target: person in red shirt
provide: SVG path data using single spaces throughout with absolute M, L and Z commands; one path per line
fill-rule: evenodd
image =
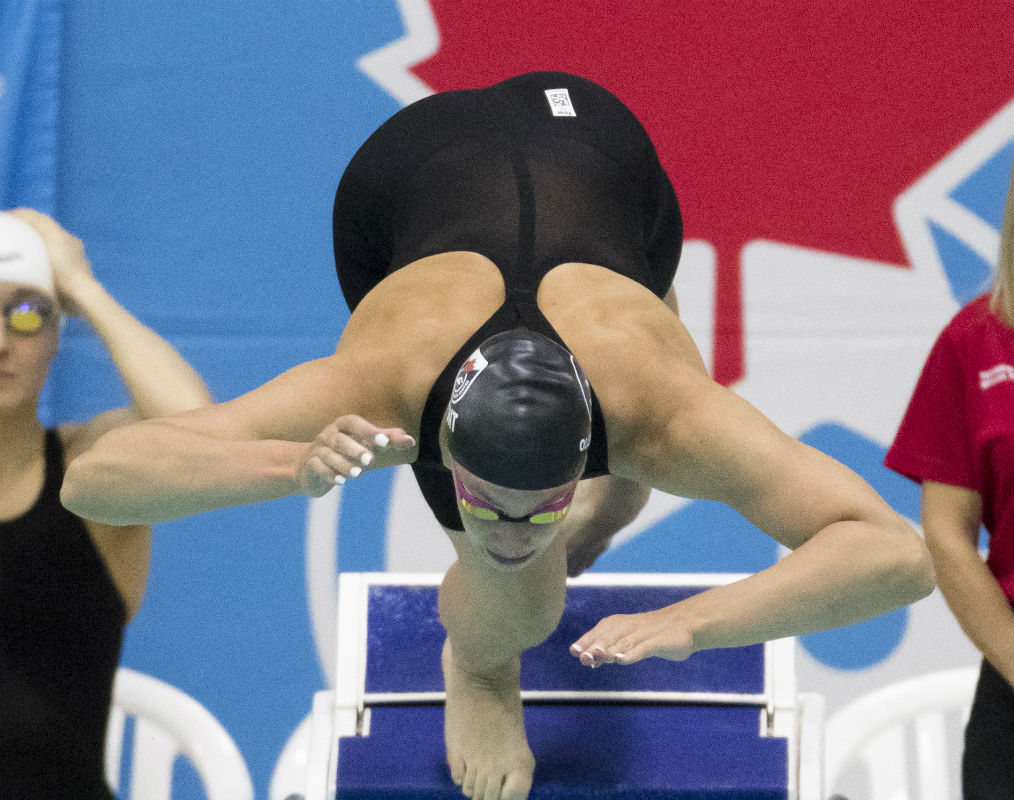
M 984 657 L 965 739 L 962 770 L 963 800 L 1010 800 L 1014 795 L 1014 527 L 1014 185 L 1012 181 L 1002 225 L 1000 255 L 991 293 L 977 297 L 959 311 L 939 336 L 924 367 L 885 464 L 922 485 L 922 523 L 941 591 L 960 625 Z M 989 532 L 989 554 L 984 563 L 976 546 L 981 525 Z

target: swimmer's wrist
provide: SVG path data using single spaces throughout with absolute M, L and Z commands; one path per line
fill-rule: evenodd
M 102 284 L 92 274 L 85 272 L 75 272 L 55 276 L 56 287 L 64 312 L 76 316 L 84 317 L 90 322 L 109 314 L 110 308 L 119 306 Z
M 699 651 L 722 646 L 714 635 L 717 627 L 714 620 L 707 614 L 705 603 L 695 603 L 696 597 L 691 597 L 676 606 L 679 621 L 683 628 L 689 651 L 688 656 Z
M 259 482 L 265 493 L 279 498 L 303 493 L 299 479 L 299 471 L 307 445 L 303 443 L 280 440 L 263 440 L 255 444 L 260 450 Z

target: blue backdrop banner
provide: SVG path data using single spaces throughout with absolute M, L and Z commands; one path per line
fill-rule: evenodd
M 362 142 L 401 106 L 432 91 L 483 86 L 529 68 L 581 73 L 614 90 L 643 120 L 676 187 L 685 218 L 686 241 L 676 283 L 682 316 L 712 372 L 788 432 L 853 467 L 901 513 L 917 523 L 919 490 L 881 465 L 932 340 L 962 303 L 981 289 L 995 263 L 999 224 L 1014 151 L 1014 93 L 1002 77 L 1014 68 L 1011 0 L 942 6 L 910 0 L 868 5 L 854 15 L 808 0 L 725 3 L 717 15 L 710 0 L 523 3 L 441 0 L 293 0 L 63 3 L 61 42 L 59 0 L 0 0 L 0 166 L 4 201 L 56 208 L 58 221 L 84 241 L 97 277 L 126 308 L 169 340 L 205 377 L 217 401 L 233 399 L 302 361 L 331 354 L 349 316 L 334 271 L 331 234 L 332 199 L 343 170 Z M 335 671 L 335 604 L 338 571 L 443 572 L 455 557 L 406 468 L 373 472 L 315 501 L 300 496 L 156 525 L 146 601 L 126 634 L 121 664 L 172 684 L 201 702 L 235 741 L 261 800 L 285 798 L 315 691 L 330 687 Z M 920 673 L 970 664 L 979 658 L 936 593 L 925 601 L 857 628 L 808 638 L 798 646 L 799 687 L 826 695 L 828 713 L 881 685 Z M 654 493 L 646 511 L 616 538 L 596 568 L 610 572 L 747 572 L 766 568 L 783 554 L 776 543 L 726 506 Z M 84 419 L 127 400 L 106 353 L 87 326 L 70 319 L 54 368 L 50 423 Z M 172 800 L 206 799 L 202 779 L 181 758 L 172 781 Z M 62 72 L 56 195 L 39 176 L 54 168 L 57 54 Z M 51 125 L 29 139 L 27 130 L 45 118 Z
M 5 209 L 21 205 L 51 212 L 53 207 L 59 98 L 59 79 L 61 14 L 59 0 L 0 0 L 0 208 Z
M 0 210 L 26 205 L 52 214 L 55 194 L 59 106 L 61 22 L 60 0 L 0 0 Z M 40 416 L 47 421 L 52 417 L 52 384 L 47 384 L 40 398 Z

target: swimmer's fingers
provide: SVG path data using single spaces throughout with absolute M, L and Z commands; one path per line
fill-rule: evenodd
M 610 663 L 621 664 L 632 664 L 648 657 L 660 657 L 672 660 L 683 660 L 693 653 L 693 640 L 690 627 L 668 608 L 657 611 L 626 615 L 614 615 L 605 618 L 570 647 L 571 654 L 578 658 L 583 665 L 594 668 Z
M 603 618 L 590 630 L 578 639 L 570 648 L 571 653 L 579 657 L 583 655 L 589 655 L 594 651 L 602 653 L 608 652 L 615 654 L 614 647 L 618 641 L 627 637 L 632 631 L 636 630 L 639 614 L 615 614 Z
M 308 451 L 297 468 L 296 481 L 300 493 L 313 497 L 321 497 L 337 485 L 341 485 L 346 480 L 334 468 L 330 466 L 318 455 Z
M 301 492 L 311 496 L 320 497 L 336 485 L 341 485 L 348 479 L 358 477 L 374 460 L 373 452 L 354 439 L 333 426 L 329 426 L 316 437 L 303 454 L 302 460 L 297 470 L 297 482 Z
M 353 460 L 360 459 L 368 451 L 375 454 L 388 450 L 407 450 L 415 446 L 415 440 L 401 428 L 380 428 L 360 416 L 348 414 L 336 419 L 322 434 L 343 434 L 359 444 L 361 448 L 345 454 Z
M 389 450 L 407 450 L 415 445 L 415 440 L 400 428 L 380 428 L 355 415 L 346 415 L 339 418 L 320 432 L 305 452 L 297 473 L 297 482 L 302 493 L 317 497 L 322 496 L 334 486 L 343 484 L 346 480 L 357 477 L 370 468 L 383 465 L 377 457 Z
M 357 477 L 373 463 L 375 457 L 373 451 L 358 440 L 333 424 L 320 432 L 305 454 L 304 460 L 309 468 L 316 474 L 331 481 L 332 485 L 344 483 L 347 479 Z
M 296 480 L 301 493 L 314 497 L 321 497 L 337 485 L 341 485 L 348 479 L 360 475 L 363 467 L 354 463 L 318 440 L 313 443 L 307 448 L 297 469 Z
M 636 628 L 634 615 L 613 615 L 603 619 L 592 629 L 570 646 L 570 653 L 579 659 L 582 665 L 594 668 L 610 663 L 632 663 L 644 657 L 631 635 Z
M 67 313 L 80 315 L 80 308 L 73 296 L 74 289 L 81 285 L 81 276 L 93 278 L 90 262 L 86 256 L 83 242 L 77 237 L 67 231 L 50 216 L 30 208 L 17 208 L 6 212 L 33 228 L 43 239 L 52 269 L 56 288 L 62 310 Z M 88 280 L 86 287 L 92 283 Z
M 336 477 L 353 478 L 372 467 L 386 465 L 376 463 L 375 459 L 389 450 L 407 450 L 415 445 L 415 440 L 400 428 L 379 428 L 361 417 L 354 415 L 343 415 L 319 433 L 315 440 L 321 460 L 334 471 Z

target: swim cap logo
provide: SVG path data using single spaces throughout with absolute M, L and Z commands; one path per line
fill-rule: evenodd
M 471 386 L 484 369 L 488 366 L 488 362 L 477 348 L 463 365 L 456 376 L 452 389 L 450 404 L 457 404 L 465 395 Z

